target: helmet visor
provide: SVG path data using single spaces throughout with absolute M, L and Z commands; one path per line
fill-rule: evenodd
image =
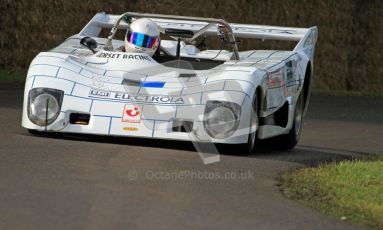
M 134 45 L 145 48 L 149 48 L 152 49 L 156 47 L 158 43 L 159 38 L 158 36 L 152 37 L 154 36 L 149 36 L 145 34 L 136 32 L 128 31 L 126 36 L 127 41 Z

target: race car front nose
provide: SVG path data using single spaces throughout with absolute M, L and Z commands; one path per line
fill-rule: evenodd
M 64 92 L 60 90 L 48 88 L 34 88 L 29 91 L 28 100 L 28 107 L 27 111 L 29 120 L 33 123 L 40 126 L 46 126 L 54 122 L 57 118 L 60 112 L 63 98 Z

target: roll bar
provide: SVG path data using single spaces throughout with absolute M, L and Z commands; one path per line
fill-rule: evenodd
M 233 54 L 229 60 L 239 60 L 239 53 L 236 41 L 234 36 L 233 31 L 229 23 L 222 19 L 209 18 L 197 17 L 191 17 L 171 15 L 153 14 L 146 13 L 126 12 L 120 16 L 113 26 L 107 39 L 107 41 L 104 47 L 105 50 L 112 50 L 113 48 L 112 41 L 117 31 L 122 19 L 132 17 L 143 18 L 141 17 L 160 19 L 167 19 L 184 20 L 204 22 L 207 22 L 208 24 L 194 34 L 193 38 L 184 39 L 187 41 L 192 41 L 202 35 L 210 28 L 217 25 L 221 25 L 226 28 L 225 33 L 229 39 L 229 44 L 232 46 Z

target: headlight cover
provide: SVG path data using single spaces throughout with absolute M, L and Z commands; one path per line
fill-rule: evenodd
M 29 91 L 28 104 L 28 117 L 32 123 L 41 126 L 45 126 L 50 124 L 56 120 L 61 110 L 61 106 L 63 98 L 64 92 L 60 90 L 47 88 L 34 88 Z
M 208 101 L 205 108 L 204 117 L 204 122 L 203 122 L 205 130 L 210 136 L 217 139 L 221 139 L 226 138 L 232 135 L 237 129 L 239 124 L 240 112 L 241 110 L 239 105 L 235 103 L 231 102 L 215 101 Z

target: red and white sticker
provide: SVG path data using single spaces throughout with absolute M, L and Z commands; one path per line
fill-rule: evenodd
M 141 116 L 142 110 L 139 106 L 132 104 L 125 104 L 123 112 L 122 121 L 122 122 L 137 123 L 141 123 Z

